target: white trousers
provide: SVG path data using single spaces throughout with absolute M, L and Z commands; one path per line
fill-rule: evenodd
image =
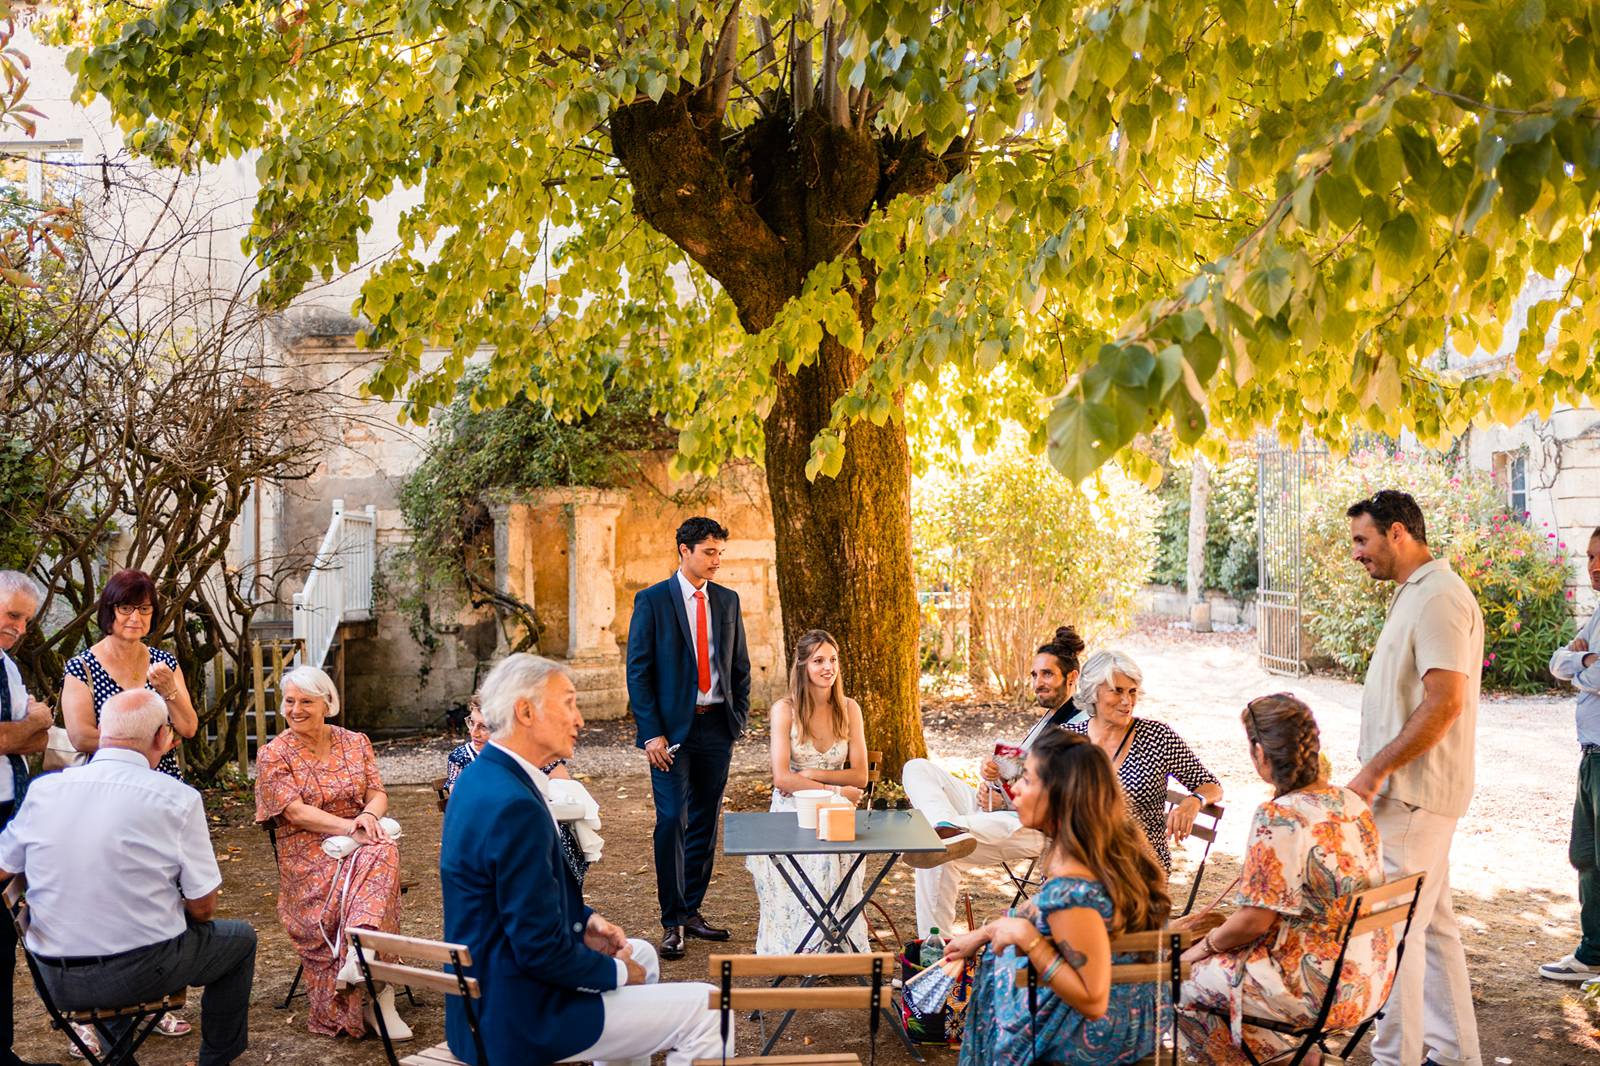
M 914 759 L 903 765 L 902 783 L 911 805 L 923 813 L 931 825 L 948 824 L 965 828 L 977 840 L 977 848 L 965 858 L 928 869 L 915 869 L 915 896 L 918 936 L 925 936 L 933 926 L 946 933 L 953 928 L 962 875 L 965 869 L 1002 862 L 1025 863 L 1043 853 L 1046 838 L 1038 831 L 1022 827 L 1018 815 L 1012 811 L 986 812 L 979 810 L 977 791 L 927 759 Z
M 625 986 L 602 994 L 604 1017 L 602 1033 L 594 1045 L 564 1062 L 593 1062 L 595 1066 L 649 1066 L 653 1053 L 666 1051 L 666 1066 L 690 1066 L 694 1059 L 719 1058 L 723 1055 L 719 1012 L 708 1007 L 714 987 L 706 983 L 690 982 L 659 983 L 659 960 L 654 946 L 644 940 L 630 939 L 634 959 L 645 970 L 646 984 Z M 727 1054 L 731 1059 L 735 1053 L 733 1018 L 730 1014 Z
M 1373 805 L 1387 878 L 1420 871 L 1425 874 L 1403 960 L 1382 1019 L 1377 1023 L 1370 1051 L 1376 1066 L 1418 1066 L 1428 1057 L 1441 1066 L 1481 1066 L 1482 1062 L 1466 961 L 1449 885 L 1449 853 L 1457 819 L 1380 796 Z

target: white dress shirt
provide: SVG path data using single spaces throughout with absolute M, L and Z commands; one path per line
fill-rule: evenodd
M 492 740 L 488 742 L 511 758 L 527 773 L 537 789 L 545 800 L 548 812 L 550 803 L 550 781 L 547 775 L 530 761 L 511 749 Z M 628 982 L 628 971 L 624 960 L 613 958 L 617 971 L 617 987 L 624 987 Z M 553 812 L 549 812 L 559 834 L 559 827 Z M 10 869 L 1 862 L 0 867 Z M 580 927 L 576 932 L 584 932 Z M 4 852 L 0 852 L 1 859 Z
M 186 931 L 184 900 L 201 898 L 219 887 L 222 880 L 209 835 L 202 799 L 196 789 L 153 769 L 141 752 L 102 747 L 88 764 L 40 777 L 31 784 L 29 800 L 0 836 L 0 869 L 26 875 L 33 920 L 26 941 L 35 954 L 53 958 L 112 955 L 165 942 Z
M 8 684 L 10 696 L 12 722 L 20 722 L 25 718 L 28 710 L 29 700 L 19 668 L 4 651 L 0 651 L 0 667 L 4 667 L 0 683 Z M 14 796 L 13 773 L 8 759 L 0 755 L 0 803 L 13 801 Z
M 701 693 L 696 685 L 696 706 L 705 706 L 726 701 L 721 691 L 721 679 L 715 651 L 715 628 L 708 581 L 698 590 L 680 570 L 675 574 L 686 609 L 690 637 L 691 653 L 698 667 L 697 633 L 696 629 L 698 606 L 695 599 L 696 592 L 704 592 L 707 622 L 707 648 L 710 667 L 710 686 L 708 691 Z

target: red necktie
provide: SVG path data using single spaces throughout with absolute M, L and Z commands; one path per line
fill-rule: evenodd
M 709 693 L 711 686 L 708 640 L 707 609 L 703 590 L 698 590 L 693 594 L 696 601 L 696 650 L 698 673 L 698 686 L 701 693 Z

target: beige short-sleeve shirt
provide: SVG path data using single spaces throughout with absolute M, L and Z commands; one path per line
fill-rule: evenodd
M 1469 588 L 1443 561 L 1433 560 L 1418 568 L 1397 590 L 1370 662 L 1363 690 L 1359 758 L 1365 764 L 1397 736 L 1424 698 L 1423 675 L 1436 668 L 1465 673 L 1468 683 L 1463 711 L 1440 742 L 1417 759 L 1393 772 L 1379 794 L 1452 818 L 1466 814 L 1474 788 L 1476 722 L 1483 660 L 1484 632 L 1481 611 Z

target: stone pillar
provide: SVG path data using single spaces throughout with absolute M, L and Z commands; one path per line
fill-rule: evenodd
M 616 525 L 627 495 L 619 491 L 588 488 L 554 489 L 540 495 L 541 503 L 559 503 L 567 534 L 568 562 L 568 637 L 567 659 L 577 685 L 580 709 L 589 718 L 614 718 L 626 715 L 628 703 L 623 656 L 610 626 L 615 617 Z

